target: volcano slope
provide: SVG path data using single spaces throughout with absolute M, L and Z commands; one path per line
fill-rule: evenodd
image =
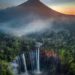
M 13 33 L 13 35 L 22 36 L 30 35 L 34 34 L 37 35 L 41 35 L 41 36 L 47 33 L 51 33 L 51 31 L 56 31 L 54 32 L 62 30 L 68 30 L 72 32 L 74 32 L 75 30 L 75 16 L 73 15 L 66 15 L 53 10 L 53 9 L 50 8 L 45 5 L 39 0 L 28 0 L 28 1 L 22 4 L 15 7 L 9 8 L 2 10 L 0 10 L 0 31 L 2 31 L 6 33 L 10 33 L 9 34 Z

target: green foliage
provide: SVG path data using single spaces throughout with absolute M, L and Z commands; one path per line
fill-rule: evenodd
M 13 75 L 13 74 L 8 68 L 8 62 L 0 60 L 0 75 Z
M 75 37 L 74 33 L 73 36 L 71 33 L 65 32 L 61 31 L 63 32 L 54 33 L 53 31 L 53 33 L 48 35 L 49 36 L 45 35 L 45 38 L 41 38 L 41 40 L 43 43 L 42 51 L 43 50 L 54 50 L 58 55 L 61 60 L 61 64 L 62 72 L 63 75 L 75 75 Z M 2 33 L 0 33 L 0 75 L 12 75 L 12 73 L 8 68 L 8 66 L 9 62 L 13 61 L 16 56 L 20 54 L 20 53 L 24 51 L 28 51 L 33 49 L 35 48 L 35 44 L 36 40 L 31 39 L 27 39 L 10 36 Z M 54 70 L 55 72 L 55 67 L 53 64 L 52 69 L 53 70 L 49 70 L 54 73 L 55 73 Z
M 71 50 L 61 49 L 59 55 L 61 59 L 62 69 L 62 71 L 66 71 L 66 74 L 70 74 L 75 75 L 75 58 L 73 56 L 73 52 Z

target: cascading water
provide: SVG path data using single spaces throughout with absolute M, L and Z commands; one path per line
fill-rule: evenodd
M 27 65 L 29 63 L 26 63 L 26 57 L 24 53 L 17 57 L 18 58 L 14 60 L 18 61 L 16 62 L 18 65 L 19 66 L 15 69 L 17 70 L 13 69 L 16 71 L 15 75 L 16 75 L 19 74 L 20 71 L 20 74 L 21 75 L 32 75 L 30 74 L 36 75 L 40 75 L 42 73 L 40 69 L 40 48 L 42 44 L 40 43 L 36 43 L 36 50 L 32 51 L 29 53 L 30 59 L 31 63 L 30 61 L 31 65 L 31 71 L 28 72 Z M 25 69 L 25 73 L 22 71 Z M 22 68 L 24 67 L 24 69 Z M 28 60 L 28 59 L 27 58 L 27 60 Z M 13 66 L 14 66 L 14 65 L 13 64 Z M 23 65 L 24 65 L 24 66 L 23 66 Z M 16 74 L 16 73 L 17 73 L 17 74 Z
M 28 75 L 28 72 L 26 63 L 26 59 L 24 53 L 22 55 L 24 67 L 25 69 L 25 75 Z
M 37 49 L 36 50 L 36 69 L 35 74 L 41 74 L 40 67 L 40 46 L 42 46 L 42 44 L 38 42 L 36 44 Z
M 36 72 L 38 73 L 42 72 L 40 70 L 40 52 L 39 47 L 37 51 L 36 49 L 36 66 L 37 64 Z

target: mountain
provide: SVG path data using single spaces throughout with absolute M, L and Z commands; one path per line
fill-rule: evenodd
M 4 10 L 1 10 L 0 13 L 0 22 L 4 21 L 8 21 L 12 19 L 21 17 L 25 16 L 34 15 L 35 13 L 36 16 L 48 18 L 56 18 L 57 16 L 57 18 L 61 17 L 65 18 L 63 17 L 67 18 L 65 17 L 71 18 L 75 17 L 75 16 L 62 14 L 56 11 L 55 11 L 48 7 L 38 0 L 28 0 L 28 1 L 18 6 L 12 8 L 8 8 Z
M 53 9 L 50 8 L 45 5 L 39 0 L 28 0 L 28 1 L 22 4 L 15 7 L 4 9 L 6 10 L 1 10 L 0 13 L 0 30 L 8 33 L 12 33 L 16 35 L 22 35 L 27 34 L 25 35 L 34 34 L 32 33 L 39 35 L 37 34 L 42 34 L 51 32 L 52 30 L 57 31 L 64 29 L 69 29 L 67 30 L 75 31 L 75 16 L 73 15 L 66 15 L 53 10 Z M 39 32 L 41 33 L 38 33 Z

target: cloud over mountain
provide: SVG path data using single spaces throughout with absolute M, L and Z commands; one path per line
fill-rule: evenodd
M 74 28 L 75 20 L 75 16 L 69 15 L 65 15 L 55 11 L 50 8 L 49 8 L 43 4 L 43 3 L 38 0 L 33 1 L 35 0 L 30 1 L 30 0 L 18 6 L 11 8 L 10 8 L 3 10 L 0 11 L 0 31 L 1 31 L 11 34 L 18 36 L 19 36 L 35 33 L 40 33 L 38 34 L 51 31 L 52 29 L 54 30 L 59 29 L 57 30 L 64 29 L 69 29 Z

